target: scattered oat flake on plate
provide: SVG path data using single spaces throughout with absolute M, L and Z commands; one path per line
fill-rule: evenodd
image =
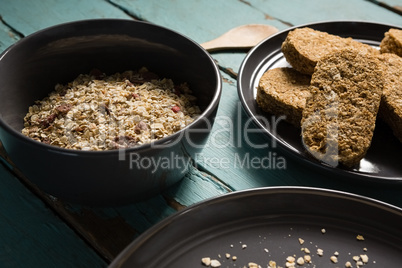
M 369 259 L 367 255 L 366 254 L 362 254 L 361 256 L 360 254 L 360 257 L 363 263 L 368 263 L 368 259 Z
M 201 260 L 202 264 L 204 264 L 206 266 L 210 266 L 211 264 L 211 259 L 208 257 L 203 258 Z
M 352 259 L 357 262 L 358 261 L 360 260 L 360 257 L 358 256 L 353 256 Z
M 221 264 L 218 260 L 212 259 L 208 257 L 206 257 L 201 259 L 202 264 L 208 267 L 210 267 L 217 268 L 221 266 Z
M 216 268 L 221 267 L 221 263 L 217 260 L 211 260 L 211 267 Z
M 337 263 L 338 262 L 338 258 L 335 256 L 331 256 L 330 259 L 333 263 Z
M 305 261 L 303 257 L 299 257 L 296 262 L 297 262 L 297 264 L 301 266 L 302 265 L 304 265 Z
M 261 266 L 255 263 L 251 262 L 249 263 L 248 264 L 248 268 L 261 268 Z

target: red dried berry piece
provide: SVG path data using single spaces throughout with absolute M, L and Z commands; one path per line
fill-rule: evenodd
M 176 113 L 180 111 L 180 107 L 176 105 L 172 107 L 171 110 Z
M 50 126 L 56 118 L 57 116 L 56 114 L 52 114 L 46 117 L 46 118 L 39 121 L 40 125 L 44 128 L 46 128 Z

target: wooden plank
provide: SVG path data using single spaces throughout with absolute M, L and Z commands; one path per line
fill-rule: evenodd
M 262 12 L 250 6 L 244 1 L 216 1 L 212 0 L 194 1 L 183 0 L 169 1 L 160 1 L 138 0 L 134 1 L 128 0 L 110 0 L 115 4 L 126 10 L 135 17 L 161 25 L 168 27 L 185 35 L 197 42 L 202 43 L 220 35 L 234 27 L 244 24 L 253 23 L 263 23 L 270 24 L 276 27 L 283 28 L 286 26 L 281 21 L 271 19 Z
M 293 0 L 290 5 L 288 1 L 276 0 L 265 1 L 263 0 L 250 0 L 247 2 L 254 7 L 259 9 L 275 18 L 279 17 L 283 21 L 285 21 L 292 25 L 298 25 L 311 22 L 334 20 L 361 20 L 379 22 L 400 25 L 402 22 L 402 17 L 394 12 L 387 10 L 372 2 L 363 0 L 349 0 L 327 1 L 315 1 Z M 308 11 L 308 16 L 306 16 L 306 11 Z
M 366 20 L 399 25 L 402 23 L 402 17 L 394 12 L 390 11 L 375 4 L 364 0 L 316 1 L 294 0 L 290 5 L 288 1 L 279 0 L 223 1 L 206 0 L 200 1 L 177 0 L 173 3 L 169 1 L 157 1 L 139 0 L 135 1 L 125 0 L 110 0 L 134 16 L 175 30 L 200 43 L 210 40 L 239 25 L 253 23 L 271 24 L 281 30 L 293 26 L 313 22 L 331 20 Z M 236 51 L 234 52 L 224 52 L 212 53 L 221 67 L 237 73 L 247 51 Z M 309 16 L 300 10 L 309 10 Z
M 20 183 L 7 169 L 1 162 L 0 165 L 0 190 L 0 238 L 0 267 L 100 267 L 105 266 L 106 262 L 82 240 L 63 222 L 37 198 Z
M 0 20 L 0 53 L 20 39 L 17 33 L 14 32 Z
M 48 195 L 44 193 L 29 181 L 13 164 L 6 154 L 0 143 L 0 159 L 13 171 L 20 181 L 46 204 L 55 211 L 57 215 L 76 231 L 90 245 L 102 256 L 109 261 L 113 259 L 134 239 L 140 234 L 158 222 L 179 210 L 202 200 L 216 196 L 231 191 L 220 182 L 208 174 L 204 174 L 192 166 L 190 171 L 181 182 L 177 183 L 168 189 L 162 194 L 141 202 L 130 205 L 115 207 L 89 207 L 66 203 L 54 197 Z M 9 175 L 6 169 L 0 171 L 0 175 L 5 174 Z M 9 189 L 5 188 L 0 188 L 0 194 L 2 189 Z
M 181 182 L 165 191 L 164 195 L 172 198 L 185 207 L 201 201 L 227 193 L 232 191 L 231 189 L 218 180 L 213 176 L 205 174 L 194 167 L 192 167 L 192 170 L 187 174 L 185 179 Z
M 280 20 L 274 19 L 265 13 L 251 6 L 245 1 L 216 1 L 212 0 L 194 1 L 183 0 L 169 1 L 157 1 L 139 0 L 135 1 L 127 0 L 110 0 L 114 3 L 124 9 L 130 14 L 136 17 L 174 30 L 188 37 L 196 42 L 201 43 L 211 40 L 240 25 L 256 23 L 261 24 L 269 24 L 276 27 L 281 30 L 290 26 Z M 218 61 L 220 65 L 237 72 L 247 50 L 233 52 L 213 53 L 214 58 Z
M 42 29 L 54 25 L 77 20 L 104 18 L 109 18 L 132 19 L 132 17 L 128 16 L 125 12 L 106 1 L 100 0 L 88 0 L 84 1 L 78 0 L 68 0 L 70 1 L 56 0 L 28 1 L 24 0 L 15 0 L 11 1 L 7 0 L 0 0 L 0 14 L 3 20 L 25 36 Z

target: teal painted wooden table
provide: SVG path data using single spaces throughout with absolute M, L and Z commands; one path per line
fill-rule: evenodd
M 195 164 L 181 182 L 155 197 L 138 203 L 119 207 L 100 208 L 69 204 L 42 192 L 33 185 L 14 167 L 0 146 L 0 267 L 105 267 L 126 246 L 140 234 L 158 222 L 177 211 L 200 201 L 234 191 L 267 186 L 301 186 L 322 187 L 346 191 L 372 197 L 402 207 L 402 188 L 388 185 L 358 184 L 335 178 L 329 178 L 288 156 L 278 148 L 257 149 L 246 144 L 244 135 L 233 130 L 248 120 L 242 109 L 237 93 L 236 78 L 239 67 L 247 52 L 242 50 L 211 53 L 221 69 L 223 80 L 223 93 L 218 113 L 218 119 L 212 130 L 210 140 Z M 49 26 L 75 20 L 98 18 L 117 18 L 147 21 L 173 29 L 200 43 L 210 40 L 239 25 L 253 23 L 270 24 L 282 30 L 295 25 L 326 20 L 362 20 L 386 23 L 402 26 L 402 0 L 367 1 L 363 0 L 316 1 L 312 0 L 254 0 L 242 1 L 236 0 L 218 1 L 206 0 L 202 1 L 182 0 L 169 1 L 143 0 L 45 0 L 37 1 L 15 0 L 0 0 L 0 52 L 25 36 Z M 267 157 L 269 153 L 284 161 L 284 165 L 264 168 L 236 165 L 236 156 L 259 158 Z M 263 143 L 267 141 L 260 134 L 250 135 L 254 143 Z M 226 118 L 231 118 L 234 127 L 228 128 Z

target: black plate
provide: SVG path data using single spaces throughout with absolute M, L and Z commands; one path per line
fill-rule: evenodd
M 265 122 L 275 122 L 276 118 L 272 119 L 272 115 L 263 112 L 258 106 L 255 100 L 256 92 L 256 88 L 260 79 L 264 72 L 270 69 L 278 67 L 290 67 L 283 55 L 281 51 L 281 45 L 290 30 L 297 28 L 295 27 L 270 37 L 261 42 L 248 53 L 240 68 L 238 76 L 238 94 L 245 111 L 262 131 L 293 156 L 298 158 L 317 168 L 344 176 L 362 179 L 366 181 L 400 183 L 402 182 L 402 144 L 393 135 L 389 127 L 379 120 L 378 120 L 372 143 L 365 158 L 361 161 L 359 166 L 354 168 L 348 168 L 339 166 L 335 168 L 320 162 L 313 158 L 306 152 L 301 140 L 300 130 L 283 121 L 279 121 L 277 128 Z M 368 22 L 346 21 L 338 21 L 336 22 L 326 22 L 302 25 L 296 27 L 309 27 L 318 30 L 345 37 L 350 37 L 367 44 L 378 47 L 386 32 L 391 28 L 401 28 L 396 26 Z
M 344 267 L 348 260 L 356 267 L 353 256 L 367 255 L 370 261 L 363 267 L 399 267 L 402 262 L 402 209 L 362 196 L 337 191 L 314 188 L 298 187 L 268 187 L 231 193 L 193 205 L 169 217 L 148 230 L 128 246 L 111 264 L 109 268 L 142 267 L 174 268 L 181 267 L 206 267 L 201 264 L 202 257 L 220 260 L 222 267 L 247 267 L 249 262 L 254 262 L 265 268 L 270 260 L 276 261 L 278 265 L 285 267 L 285 259 L 289 256 L 302 257 L 306 254 L 300 249 L 309 248 L 312 263 L 302 267 Z M 333 264 L 329 258 L 339 252 L 337 265 Z M 322 258 L 317 255 L 317 248 L 324 251 Z M 358 234 L 363 236 L 363 242 L 357 239 Z M 226 252 L 231 255 L 229 259 L 225 257 Z M 236 256 L 238 260 L 232 261 L 232 256 Z M 299 238 L 303 239 L 304 243 L 300 245 Z

